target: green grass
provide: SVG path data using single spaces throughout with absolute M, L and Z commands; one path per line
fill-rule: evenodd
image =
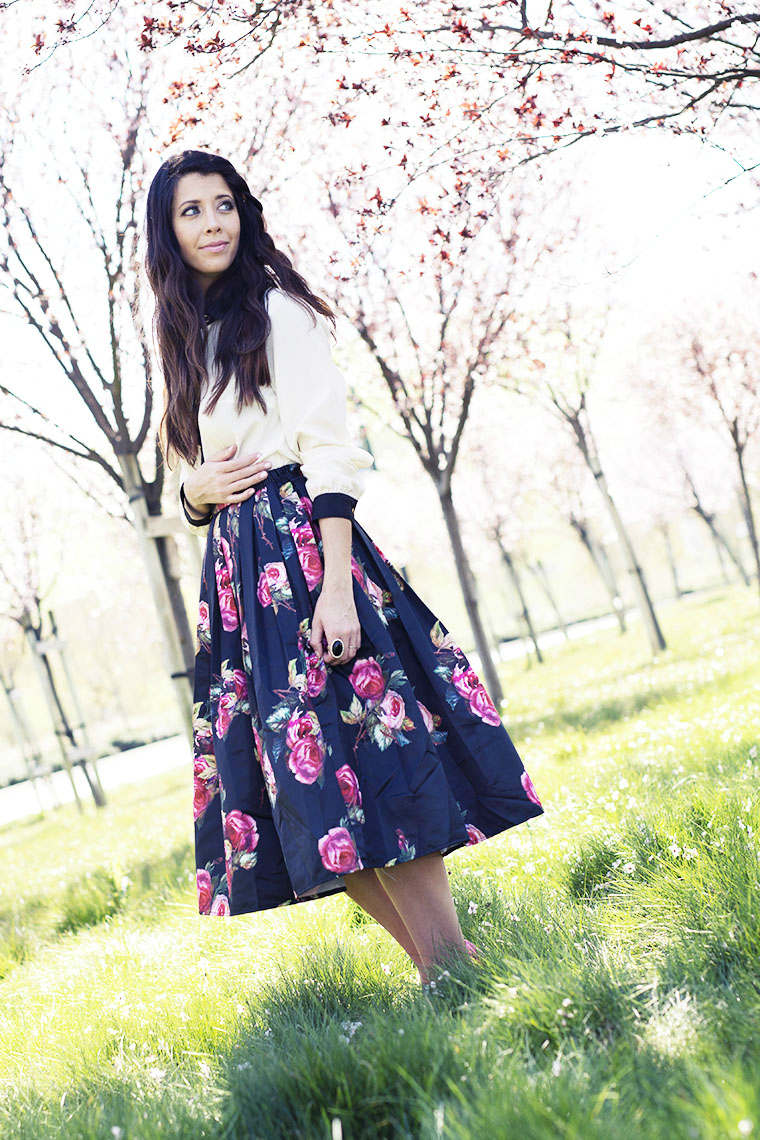
M 107 810 L 79 817 L 73 807 L 0 831 L 4 891 L 0 909 L 0 1136 L 5 1140 L 194 1140 L 198 1138 L 408 1140 L 713 1140 L 760 1135 L 760 800 L 760 650 L 755 593 L 736 589 L 708 599 L 688 599 L 660 614 L 670 648 L 652 662 L 639 629 L 566 644 L 540 667 L 505 666 L 506 721 L 546 806 L 546 815 L 447 860 L 465 933 L 483 948 L 483 965 L 454 972 L 431 994 L 422 994 L 402 951 L 344 896 L 264 914 L 217 920 L 197 917 L 193 890 L 190 767 L 114 793 Z

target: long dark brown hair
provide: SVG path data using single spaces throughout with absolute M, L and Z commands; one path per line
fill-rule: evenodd
M 145 271 L 155 297 L 154 327 L 165 384 L 165 407 L 159 427 L 159 442 L 167 461 L 172 451 L 193 464 L 200 448 L 198 416 L 202 386 L 206 379 L 207 319 L 219 319 L 220 325 L 214 360 L 218 378 L 203 410 L 211 412 L 234 372 L 237 411 L 254 400 L 265 410 L 261 389 L 271 384 L 265 349 L 270 323 L 263 299 L 270 288 L 277 287 L 317 310 L 335 325 L 335 316 L 328 303 L 311 291 L 286 254 L 277 249 L 264 224 L 261 204 L 253 197 L 245 180 L 226 158 L 202 151 L 186 150 L 165 161 L 152 180 L 147 199 Z M 229 269 L 212 283 L 205 294 L 181 256 L 173 225 L 174 196 L 178 180 L 188 173 L 220 174 L 228 185 L 240 218 L 239 249 Z

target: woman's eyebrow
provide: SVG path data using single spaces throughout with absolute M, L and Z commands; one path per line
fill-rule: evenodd
M 191 204 L 200 204 L 200 200 L 193 199 L 191 200 L 187 200 L 181 203 L 178 208 L 181 208 L 186 205 Z M 229 193 L 220 193 L 215 196 L 215 201 L 221 198 L 230 198 L 233 196 Z

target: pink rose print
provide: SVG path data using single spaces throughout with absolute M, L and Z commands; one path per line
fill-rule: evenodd
M 254 819 L 250 816 L 237 809 L 232 809 L 226 816 L 224 826 L 224 832 L 233 850 L 251 852 L 256 848 L 259 838 L 257 827 Z
M 383 592 L 381 587 L 377 585 L 374 581 L 368 578 L 366 583 L 368 595 L 375 606 L 376 609 L 381 610 L 383 606 Z
M 288 580 L 285 566 L 283 562 L 275 562 L 265 564 L 264 570 L 270 589 L 277 589 L 287 584 Z
M 491 725 L 496 726 L 502 723 L 498 711 L 492 701 L 483 685 L 481 685 L 472 695 L 469 703 L 471 710 L 479 715 L 484 722 Z
M 194 726 L 194 738 L 197 752 L 204 754 L 208 754 L 212 751 L 213 743 L 213 737 L 210 722 L 200 719 L 195 721 Z
M 433 733 L 435 731 L 435 727 L 433 717 L 429 710 L 421 702 L 417 701 L 420 712 L 426 728 L 429 733 Z
M 306 670 L 307 692 L 310 697 L 314 697 L 320 694 L 324 686 L 327 678 L 326 667 L 323 660 L 322 662 L 315 653 L 311 652 L 306 655 Z
M 471 667 L 457 665 L 452 674 L 452 682 L 457 692 L 465 698 L 471 711 L 485 722 L 491 725 L 500 725 L 501 721 L 498 712 L 477 675 Z
M 335 771 L 336 779 L 337 779 L 346 805 L 354 805 L 361 806 L 362 800 L 357 777 L 355 771 L 347 764 L 345 764 Z
M 351 555 L 351 568 L 353 577 L 360 583 L 363 581 L 364 574 L 362 569 L 355 556 Z
M 346 828 L 342 827 L 329 829 L 327 834 L 318 841 L 318 849 L 323 865 L 330 871 L 337 873 L 347 873 L 364 868 L 352 837 Z
M 237 607 L 232 586 L 232 563 L 229 544 L 225 538 L 220 538 L 219 544 L 223 560 L 215 559 L 215 569 L 218 597 L 223 627 L 227 632 L 238 628 L 238 618 Z
M 309 519 L 311 519 L 311 513 L 312 505 L 311 501 L 308 497 L 304 496 L 300 496 L 299 499 L 302 509 Z
M 207 869 L 198 869 L 196 876 L 198 899 L 199 914 L 209 914 L 211 910 L 212 890 L 212 886 L 210 874 Z
M 259 602 L 264 606 L 272 606 L 272 599 L 266 574 L 263 570 L 259 577 L 257 589 L 257 594 Z
M 401 696 L 396 692 L 392 691 L 388 691 L 382 701 L 378 709 L 378 716 L 381 722 L 389 728 L 394 729 L 399 729 L 403 724 L 406 714 L 405 704 Z
M 293 746 L 297 741 L 309 736 L 318 736 L 321 732 L 318 718 L 313 711 L 300 712 L 295 709 L 289 719 L 286 732 L 286 742 L 289 747 Z
M 197 632 L 200 641 L 201 635 L 210 635 L 210 612 L 208 603 L 202 599 L 199 603 Z
M 276 803 L 277 793 L 277 787 L 276 780 L 269 756 L 266 749 L 262 748 L 260 752 L 262 770 L 271 804 Z
M 468 703 L 472 694 L 476 691 L 480 684 L 479 678 L 471 667 L 465 667 L 458 665 L 453 669 L 452 681 L 458 693 L 467 699 Z
M 472 824 L 466 824 L 466 828 L 469 838 L 468 846 L 483 841 L 487 838 L 483 832 Z
M 323 748 L 320 738 L 309 736 L 297 741 L 291 749 L 287 758 L 287 766 L 293 773 L 298 781 L 305 784 L 313 784 L 319 777 L 323 768 Z
M 385 680 L 380 666 L 374 657 L 356 659 L 350 675 L 351 684 L 359 697 L 368 700 L 377 701 L 381 697 L 385 687 Z
M 197 820 L 204 812 L 214 797 L 214 792 L 206 782 L 196 774 L 194 777 L 194 790 L 193 805 L 194 819 Z
M 322 563 L 318 548 L 311 526 L 292 527 L 292 532 L 299 560 L 308 587 L 311 591 L 322 580 L 323 574 Z
M 237 698 L 235 693 L 226 692 L 219 698 L 216 725 L 217 736 L 223 739 L 226 735 L 237 703 Z
M 540 806 L 542 805 L 537 795 L 530 776 L 527 771 L 523 771 L 521 778 L 521 784 L 527 795 L 529 800 Z
M 248 693 L 246 675 L 244 671 L 236 668 L 233 672 L 233 679 L 235 696 L 237 700 L 241 701 L 247 697 Z
M 227 896 L 223 894 L 218 894 L 211 905 L 210 914 L 213 915 L 230 915 L 230 910 L 229 901 Z

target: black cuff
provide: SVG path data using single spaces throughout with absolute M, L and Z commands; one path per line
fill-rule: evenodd
M 184 490 L 184 483 L 180 487 L 180 498 L 184 513 L 189 523 L 194 526 L 203 526 L 208 524 L 212 521 L 214 514 L 213 510 L 206 515 L 200 518 L 192 517 L 188 511 Z
M 339 517 L 352 519 L 357 502 L 356 498 L 343 493 L 335 492 L 327 492 L 316 495 L 312 502 L 311 520 L 316 521 L 324 517 Z

